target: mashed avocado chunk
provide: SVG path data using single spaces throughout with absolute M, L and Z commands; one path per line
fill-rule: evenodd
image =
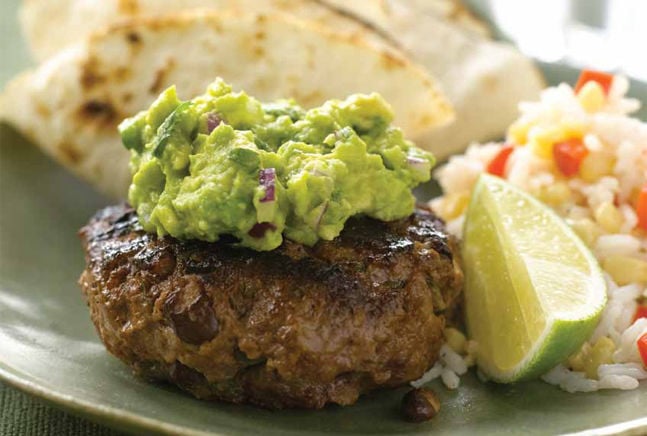
M 346 100 L 332 100 L 307 111 L 287 99 L 265 104 L 242 92 L 233 92 L 230 86 L 218 78 L 204 94 L 186 102 L 179 101 L 174 86 L 164 91 L 148 110 L 124 121 L 119 127 L 125 147 L 131 150 L 131 167 L 133 178 L 128 197 L 146 231 L 178 238 L 215 241 L 225 233 L 240 239 L 240 244 L 258 250 L 270 250 L 280 246 L 284 237 L 311 246 L 319 239 L 331 240 L 339 234 L 348 218 L 359 213 L 387 222 L 412 214 L 414 206 L 412 187 L 429 180 L 434 157 L 405 139 L 399 129 L 390 125 L 393 115 L 389 106 L 378 94 L 349 96 Z

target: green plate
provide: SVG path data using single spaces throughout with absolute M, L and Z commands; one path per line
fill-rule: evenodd
M 364 434 L 368 433 L 393 434 L 519 434 L 574 432 L 595 429 L 606 432 L 647 429 L 647 385 L 630 392 L 612 391 L 571 395 L 540 382 L 506 386 L 479 383 L 473 374 L 465 377 L 459 390 L 449 391 L 435 384 L 442 401 L 442 412 L 435 420 L 424 424 L 408 424 L 400 418 L 398 406 L 405 389 L 381 392 L 363 398 L 353 407 L 330 407 L 320 411 L 290 411 L 272 412 L 251 407 L 197 401 L 168 386 L 147 384 L 133 377 L 127 368 L 106 352 L 96 336 L 76 282 L 84 263 L 76 231 L 96 209 L 108 204 L 106 200 L 69 175 L 4 124 L 0 129 L 0 376 L 6 383 L 72 412 L 116 428 L 139 432 L 156 432 L 172 434 Z M 0 73 L 0 86 L 29 63 L 14 17 L 19 0 L 3 0 L 0 4 L 0 52 L 3 56 Z

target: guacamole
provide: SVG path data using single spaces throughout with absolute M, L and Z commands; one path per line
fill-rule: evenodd
M 242 92 L 233 92 L 230 86 L 218 78 L 204 94 L 189 101 L 179 101 L 174 86 L 164 91 L 148 110 L 124 121 L 119 127 L 125 147 L 131 150 L 131 169 L 133 177 L 128 196 L 144 229 L 159 235 L 215 241 L 225 233 L 240 239 L 240 244 L 258 250 L 270 250 L 280 246 L 284 237 L 311 246 L 319 239 L 330 240 L 339 235 L 349 217 L 360 214 L 386 221 L 402 218 L 412 213 L 414 206 L 412 187 L 429 180 L 434 157 L 405 139 L 399 129 L 390 125 L 393 115 L 389 105 L 377 94 L 351 96 L 344 100 L 332 100 L 308 111 L 287 100 L 263 103 Z

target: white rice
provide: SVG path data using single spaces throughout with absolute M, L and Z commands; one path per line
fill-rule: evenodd
M 647 124 L 627 116 L 641 106 L 637 100 L 625 98 L 629 83 L 624 77 L 616 76 L 604 105 L 592 109 L 566 84 L 543 91 L 539 101 L 522 103 L 520 119 L 513 126 L 527 126 L 523 145 L 515 147 L 506 164 L 504 178 L 548 203 L 559 214 L 578 231 L 577 225 L 593 226 L 596 233 L 582 236 L 604 268 L 606 259 L 630 258 L 647 264 L 647 232 L 636 230 L 638 219 L 634 207 L 635 194 L 647 183 Z M 647 333 L 647 318 L 633 320 L 640 299 L 647 297 L 647 280 L 630 282 L 622 272 L 608 270 L 605 275 L 608 285 L 608 302 L 595 332 L 579 353 L 582 357 L 592 348 L 606 344 L 605 360 L 593 368 L 586 366 L 586 372 L 577 369 L 578 361 L 570 359 L 544 375 L 542 379 L 569 392 L 587 392 L 602 389 L 635 389 L 647 375 L 637 347 L 638 338 Z M 431 206 L 447 221 L 447 230 L 460 238 L 464 219 L 464 209 L 458 213 L 448 206 L 458 195 L 467 198 L 477 179 L 500 149 L 503 142 L 470 146 L 463 155 L 453 157 L 435 173 L 445 196 L 432 200 Z M 550 157 L 543 157 L 532 146 L 540 135 L 557 130 L 558 134 L 569 135 L 569 126 L 579 126 L 582 130 L 580 138 L 591 156 L 599 156 L 609 169 L 593 178 L 580 173 L 572 177 L 563 177 Z M 460 376 L 473 364 L 475 352 L 473 348 L 458 354 L 446 346 L 441 351 L 440 361 L 415 384 L 422 384 L 439 376 L 449 388 L 457 388 Z M 568 196 L 558 201 L 542 198 L 542 193 L 559 183 L 568 188 Z M 610 205 L 622 222 L 618 227 L 605 224 L 599 212 Z M 516 135 L 510 130 L 506 143 L 515 143 Z
M 444 369 L 443 365 L 439 362 L 435 362 L 437 363 L 429 370 L 419 379 L 410 383 L 413 387 L 418 388 L 434 380 L 439 377 L 442 373 Z
M 639 380 L 647 379 L 647 371 L 640 364 L 634 363 L 627 363 L 625 364 L 607 364 L 601 365 L 598 369 L 598 373 L 599 377 L 603 378 L 609 376 L 628 376 L 633 378 Z
M 452 350 L 448 345 L 442 345 L 440 352 L 440 360 L 443 365 L 450 370 L 458 375 L 462 375 L 466 373 L 468 368 L 462 356 Z
M 556 385 L 566 391 L 571 393 L 580 392 L 590 392 L 603 389 L 612 389 L 631 390 L 639 387 L 639 380 L 647 378 L 647 373 L 638 364 L 609 364 L 600 366 L 597 380 L 586 378 L 585 373 L 570 370 L 562 365 L 559 365 L 541 378 L 548 383 Z
M 457 389 L 460 383 L 460 380 L 457 374 L 451 370 L 446 368 L 441 372 L 441 378 L 446 387 L 450 389 Z
M 628 328 L 622 333 L 619 343 L 619 346 L 613 357 L 615 362 L 640 362 L 640 357 L 637 346 L 635 346 L 636 342 L 642 335 L 647 334 L 647 318 L 642 318 L 637 320 Z
M 599 389 L 599 384 L 598 380 L 588 379 L 582 372 L 572 371 L 561 365 L 560 364 L 541 378 L 548 383 L 557 385 L 562 389 L 570 393 L 581 392 L 591 392 Z
M 598 238 L 594 247 L 594 251 L 598 259 L 601 260 L 607 257 L 615 255 L 630 256 L 635 256 L 639 254 L 641 247 L 641 240 L 631 235 L 623 234 L 609 234 L 607 235 L 602 235 Z
M 460 376 L 466 373 L 469 367 L 474 366 L 474 355 L 476 351 L 476 344 L 472 341 L 467 341 L 465 348 L 462 353 L 458 353 L 446 344 L 442 345 L 439 354 L 439 358 L 433 367 L 429 370 L 419 379 L 410 383 L 413 387 L 417 388 L 438 378 L 440 378 L 446 387 L 453 390 L 459 387 L 460 383 Z

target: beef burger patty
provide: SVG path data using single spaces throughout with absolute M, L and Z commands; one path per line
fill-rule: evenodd
M 442 222 L 427 210 L 418 210 L 407 219 L 386 223 L 366 218 L 350 219 L 340 237 L 308 247 L 287 240 L 276 250 L 263 253 L 235 246 L 235 241 L 182 241 L 146 233 L 139 226 L 135 212 L 125 204 L 101 210 L 80 233 L 86 253 L 86 268 L 79 280 L 97 330 L 108 350 L 133 368 L 136 374 L 154 380 L 168 380 L 199 398 L 249 403 L 271 408 L 297 407 L 322 408 L 326 403 L 353 404 L 361 394 L 379 387 L 396 387 L 418 378 L 437 360 L 446 316 L 458 303 L 463 280 L 455 241 L 445 233 Z

